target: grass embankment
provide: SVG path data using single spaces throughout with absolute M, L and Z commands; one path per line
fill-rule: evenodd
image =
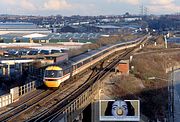
M 145 47 L 142 51 L 135 55 L 134 56 L 133 60 L 130 65 L 135 67 L 131 70 L 131 74 L 128 76 L 116 76 L 111 79 L 115 84 L 116 85 L 113 85 L 110 91 L 111 96 L 112 96 L 117 99 L 117 98 L 122 99 L 120 98 L 129 99 L 140 99 L 141 103 L 141 113 L 142 113 L 150 119 L 153 120 L 157 119 L 163 120 L 164 116 L 165 118 L 167 113 L 168 107 L 168 92 L 167 90 L 168 82 L 163 80 L 148 80 L 148 77 L 158 77 L 166 79 L 168 79 L 168 74 L 165 73 L 165 69 L 172 66 L 180 64 L 180 50 L 173 51 L 163 50 L 163 43 L 158 43 L 160 44 L 153 48 L 153 47 L 150 42 L 149 45 Z M 158 40 L 163 38 L 159 37 L 155 39 Z
M 144 113 L 149 117 L 155 119 L 155 118 L 159 118 L 160 116 L 165 117 L 166 111 L 167 113 L 168 97 L 168 93 L 167 89 L 168 85 L 168 82 L 163 80 L 148 80 L 148 77 L 158 77 L 166 79 L 168 79 L 168 74 L 165 73 L 166 68 L 168 68 L 174 65 L 180 65 L 180 51 L 176 51 L 178 52 L 172 52 L 164 53 L 166 52 L 156 53 L 151 53 L 136 55 L 132 63 L 132 64 L 135 68 L 132 71 L 135 77 L 141 79 L 145 87 L 144 90 L 141 90 L 139 96 L 145 100 L 146 101 L 143 101 L 141 106 L 142 108 L 142 113 Z

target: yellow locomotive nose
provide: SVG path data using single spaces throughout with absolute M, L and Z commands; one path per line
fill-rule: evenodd
M 60 82 L 58 80 L 56 81 L 51 81 L 45 80 L 44 83 L 47 87 L 56 88 L 60 86 Z
M 45 71 L 44 77 L 44 81 L 43 81 L 45 85 L 46 86 L 50 88 L 58 88 L 60 86 L 61 80 L 62 75 L 63 77 L 63 72 L 61 67 L 57 66 L 50 66 L 46 68 Z

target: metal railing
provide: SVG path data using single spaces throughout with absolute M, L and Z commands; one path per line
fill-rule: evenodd
M 42 85 L 42 82 L 37 80 L 37 81 L 35 80 L 33 81 L 28 83 L 24 85 L 19 87 L 15 87 L 11 89 L 10 88 L 10 93 L 0 96 L 0 108 L 4 107 L 19 99 L 20 97 L 34 90 L 38 87 Z
M 36 88 L 35 83 L 35 81 L 33 81 L 31 82 L 19 87 L 19 96 L 21 96 L 35 89 Z

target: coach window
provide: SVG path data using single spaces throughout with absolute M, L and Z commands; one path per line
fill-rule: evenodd
M 77 68 L 81 67 L 82 66 L 82 62 L 81 62 L 77 64 Z
M 95 59 L 99 58 L 101 55 L 101 53 L 97 55 L 93 58 Z
M 96 59 L 98 56 L 98 55 L 96 55 L 92 57 L 94 58 L 92 59 Z
M 83 64 L 87 64 L 90 60 L 91 59 L 85 59 L 87 60 L 83 61 Z
M 63 72 L 64 75 L 69 73 L 69 69 L 65 69 Z
M 76 66 L 74 64 L 73 69 L 74 70 L 76 70 Z

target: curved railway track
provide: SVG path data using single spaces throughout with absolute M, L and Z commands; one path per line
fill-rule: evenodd
M 66 95 L 71 94 L 68 92 L 74 92 L 72 91 L 66 91 L 69 89 L 70 89 L 75 86 L 74 85 L 70 85 L 72 86 L 65 89 L 68 89 L 66 90 L 61 90 L 63 91 L 57 90 L 57 94 L 56 92 L 51 90 L 43 91 L 42 93 L 35 96 L 29 99 L 22 104 L 17 107 L 16 107 L 12 109 L 7 112 L 6 112 L 1 115 L 0 116 L 0 121 L 13 121 L 17 119 L 15 118 L 20 118 L 17 120 L 22 121 L 23 121 L 27 119 L 29 118 L 22 118 L 21 120 L 22 115 L 26 115 L 26 113 L 32 117 L 33 115 L 34 114 L 30 115 L 32 113 L 38 113 L 42 114 L 45 113 L 51 109 L 52 109 L 51 107 L 55 108 L 52 106 L 57 103 L 56 102 L 61 100 L 64 99 L 69 96 Z M 93 70 L 93 71 L 88 78 L 86 82 L 97 76 L 99 72 L 97 72 Z M 79 86 L 77 86 L 77 89 L 82 86 L 82 84 Z M 67 93 L 65 94 L 63 96 L 63 93 Z M 58 98 L 57 96 L 62 96 Z M 46 108 L 44 107 L 42 106 L 46 106 Z M 52 93 L 49 93 L 50 92 Z M 45 101 L 47 102 L 44 102 Z
M 46 96 L 50 94 L 54 91 L 50 90 L 44 90 L 38 94 L 37 95 L 32 97 L 33 98 L 26 100 L 28 101 L 25 101 L 21 104 L 16 107 L 13 108 L 9 110 L 4 113 L 3 112 L 0 116 L 0 120 L 1 122 L 3 121 L 7 121 L 8 119 L 17 115 L 22 111 L 26 109 L 31 106 L 32 106 L 37 102 L 42 99 L 48 97 Z
M 134 49 L 134 48 L 130 50 L 129 50 L 121 56 L 117 58 L 115 58 L 113 62 L 112 62 L 105 68 L 97 74 L 87 82 L 86 83 L 81 85 L 81 86 L 66 97 L 63 99 L 59 101 L 55 104 L 49 109 L 39 114 L 38 114 L 34 117 L 26 121 L 31 122 L 45 122 L 54 120 L 58 115 L 64 111 L 66 106 L 76 98 L 79 96 L 87 89 L 96 82 L 96 81 L 105 77 L 107 73 L 109 73 L 119 61 L 123 58 L 127 57 Z
M 10 109 L 9 109 L 5 111 L 0 114 L 0 121 L 2 121 L 2 118 L 6 118 L 4 117 L 9 115 L 8 114 L 12 113 L 14 111 L 23 107 L 23 106 L 27 106 L 25 105 L 30 101 L 28 100 L 35 99 L 33 100 L 37 99 L 34 97 L 37 97 L 42 94 L 44 94 L 42 93 L 46 91 L 44 90 L 38 90 L 34 93 L 34 90 L 32 93 L 34 94 L 31 95 L 27 98 L 28 97 L 22 98 L 25 100 L 19 101 L 19 100 L 13 103 L 8 106 Z
M 66 89 L 60 90 L 61 89 L 53 90 L 48 90 L 45 92 L 50 92 L 43 95 L 42 94 L 35 97 L 33 99 L 26 102 L 20 106 L 13 109 L 1 115 L 0 116 L 0 121 L 45 121 L 53 119 L 54 116 L 56 116 L 61 113 L 64 109 L 66 105 L 67 105 L 71 102 L 78 96 L 80 95 L 93 84 L 98 80 L 104 77 L 121 59 L 129 55 L 134 49 L 135 48 L 130 48 L 132 49 L 127 49 L 125 53 L 124 53 L 119 57 L 114 59 L 114 61 L 109 63 L 104 69 L 94 74 L 91 74 L 87 80 L 79 85 L 75 84 L 77 83 L 72 83 L 72 81 L 66 85 L 70 85 L 65 88 Z M 40 96 L 42 97 L 37 97 Z
M 42 89 L 38 90 L 40 89 L 33 91 L 32 90 L 31 95 L 26 95 L 29 97 L 25 97 L 19 98 L 21 99 L 7 106 L 7 108 L 3 108 L 5 109 L 1 111 L 0 116 L 0 120 L 1 122 L 1 118 L 9 113 L 14 110 L 18 108 L 16 107 L 24 106 L 22 105 L 28 102 L 26 101 L 28 101 L 39 95 L 45 91 L 45 90 Z
M 0 115 L 0 121 L 6 122 L 7 121 L 24 121 L 28 119 L 38 113 L 40 113 L 44 111 L 46 111 L 51 108 L 52 105 L 57 104 L 55 103 L 59 100 L 57 99 L 63 99 L 70 93 L 68 92 L 73 92 L 74 89 L 72 89 L 76 86 L 77 89 L 80 86 L 76 85 L 76 82 L 73 83 L 75 84 L 72 84 L 63 89 L 49 90 L 45 91 L 31 99 L 16 107 Z M 92 72 L 88 78 L 87 80 L 91 78 L 92 77 L 94 77 L 95 73 L 96 72 Z M 82 85 L 84 83 L 83 81 Z M 28 115 L 27 117 L 25 116 Z M 58 97 L 59 96 L 61 97 Z

